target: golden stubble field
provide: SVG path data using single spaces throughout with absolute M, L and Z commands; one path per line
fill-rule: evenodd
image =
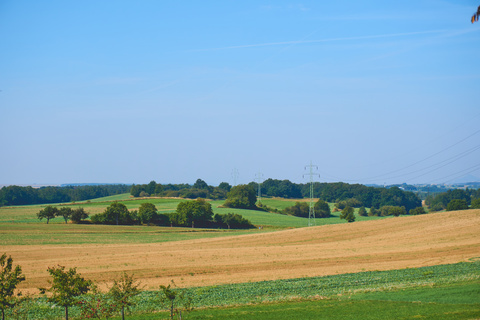
M 47 285 L 48 276 L 47 267 L 59 264 L 68 267 L 75 267 L 85 277 L 107 285 L 123 271 L 131 273 L 148 289 L 157 289 L 160 284 L 167 284 L 173 279 L 178 286 L 197 286 L 292 278 L 318 276 L 376 270 L 385 270 L 453 263 L 480 258 L 480 209 L 415 216 L 400 217 L 381 220 L 286 230 L 268 233 L 150 244 L 88 245 L 48 245 L 8 246 L 8 254 L 14 258 L 15 264 L 21 265 L 27 279 L 19 288 L 36 293 L 36 288 Z

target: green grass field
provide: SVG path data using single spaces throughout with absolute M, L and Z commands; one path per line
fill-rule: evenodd
M 65 224 L 63 218 L 59 217 L 51 220 L 47 226 L 46 220 L 40 221 L 35 214 L 47 205 L 40 205 L 5 207 L 0 207 L 0 243 L 7 245 L 50 244 L 100 244 L 123 243 L 150 243 L 216 237 L 249 233 L 271 231 L 287 228 L 307 227 L 309 219 L 267 212 L 241 209 L 222 208 L 223 200 L 211 201 L 213 212 L 222 214 L 231 213 L 236 213 L 251 221 L 254 225 L 263 229 L 240 230 L 200 229 L 159 227 L 151 226 L 127 226 L 83 225 Z M 156 206 L 159 213 L 175 212 L 177 205 L 185 199 L 175 199 L 155 198 L 137 199 L 131 198 L 129 194 L 118 195 L 74 203 L 53 204 L 57 206 L 68 206 L 73 208 L 82 207 L 91 215 L 103 212 L 114 200 L 124 203 L 130 211 L 138 209 L 142 203 L 152 203 Z M 268 199 L 261 200 L 270 207 L 282 210 L 286 207 L 293 205 L 298 200 Z M 331 218 L 315 219 L 316 225 L 347 223 L 339 218 L 339 212 L 335 212 Z M 357 215 L 357 221 L 383 219 L 383 217 L 361 217 Z

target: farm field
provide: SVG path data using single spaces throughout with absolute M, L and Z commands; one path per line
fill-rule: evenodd
M 150 290 L 174 280 L 177 285 L 185 287 L 200 286 L 330 275 L 377 270 L 388 270 L 428 266 L 461 262 L 480 257 L 480 238 L 477 233 L 480 228 L 480 210 L 460 211 L 393 218 L 333 225 L 236 235 L 228 235 L 218 238 L 209 238 L 202 235 L 197 239 L 149 243 L 101 243 L 100 239 L 96 243 L 72 244 L 54 244 L 2 245 L 2 249 L 14 258 L 15 263 L 21 265 L 27 278 L 20 287 L 35 293 L 37 287 L 47 285 L 47 267 L 59 264 L 69 267 L 78 267 L 78 271 L 87 278 L 107 284 L 123 271 L 131 272 Z M 52 227 L 56 225 L 36 224 L 45 227 Z

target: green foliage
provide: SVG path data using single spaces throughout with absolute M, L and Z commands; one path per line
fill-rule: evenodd
M 38 189 L 30 187 L 10 186 L 4 187 L 0 189 L 0 205 L 26 205 L 46 203 L 56 203 L 78 201 L 108 196 L 128 192 L 131 186 L 123 185 L 86 185 L 84 186 L 45 187 L 39 188 Z
M 448 204 L 446 208 L 447 212 L 448 211 L 465 210 L 468 209 L 468 205 L 466 200 L 460 199 L 452 199 Z
M 358 215 L 361 216 L 366 216 L 368 215 L 366 210 L 364 206 L 363 206 L 359 208 Z
M 271 197 L 277 197 L 295 199 L 303 198 L 301 190 L 300 185 L 293 183 L 288 180 L 267 179 L 262 183 L 261 188 L 261 193 Z M 255 189 L 259 186 L 255 183 L 252 183 L 252 185 Z
M 404 215 L 406 214 L 406 210 L 405 207 L 391 206 L 384 206 L 380 208 L 380 215 L 383 216 L 393 216 L 391 215 L 398 217 L 396 216 Z
M 250 221 L 246 219 L 241 215 L 233 213 L 229 213 L 225 214 L 216 214 L 215 213 L 213 221 L 223 226 L 227 226 L 228 229 L 246 229 L 253 228 L 254 226 Z
M 70 217 L 72 222 L 77 224 L 80 223 L 82 222 L 80 221 L 87 219 L 89 216 L 87 212 L 81 207 L 74 209 L 73 210 L 71 217 Z
M 21 267 L 17 265 L 14 268 L 13 264 L 13 260 L 10 255 L 7 259 L 6 252 L 0 256 L 0 308 L 2 311 L 2 318 L 4 318 L 5 309 L 9 308 L 15 305 L 15 301 L 14 292 L 16 288 L 19 283 L 25 280 L 25 277 L 22 273 Z
M 480 198 L 478 198 L 471 201 L 471 208 L 474 209 L 480 209 Z
M 142 203 L 139 208 L 138 211 L 138 218 L 140 222 L 140 223 L 145 224 L 154 223 L 157 219 L 157 210 L 154 204 L 150 203 Z
M 424 208 L 422 207 L 418 207 L 414 209 L 411 209 L 409 212 L 410 215 L 415 215 L 426 214 L 426 212 Z
M 425 202 L 428 206 L 430 208 L 436 207 L 437 209 L 441 206 L 443 208 L 442 210 L 446 208 L 449 203 L 453 200 L 465 200 L 467 204 L 470 204 L 471 199 L 472 195 L 476 194 L 478 191 L 466 189 L 468 190 L 457 189 L 449 190 L 446 192 L 428 196 L 425 200 Z M 434 211 L 440 211 L 439 209 Z
M 48 205 L 50 206 L 47 206 L 43 209 L 38 212 L 37 215 L 38 219 L 41 220 L 45 218 L 46 220 L 47 218 L 47 225 L 49 222 L 49 220 L 55 218 L 58 212 L 58 209 L 55 207 Z
M 338 210 L 342 210 L 346 207 L 349 206 L 354 208 L 358 208 L 362 206 L 362 202 L 361 202 L 355 198 L 349 198 L 351 199 L 342 200 L 335 203 L 335 208 Z
M 340 219 L 344 219 L 348 222 L 354 222 L 356 218 L 355 219 L 354 210 L 352 207 L 348 206 L 347 205 L 342 211 L 340 215 Z
M 167 286 L 160 285 L 161 292 L 160 301 L 163 305 L 168 305 L 170 313 L 170 319 L 174 319 L 175 313 L 179 314 L 179 319 L 182 319 L 182 311 L 187 312 L 193 310 L 193 294 L 187 294 L 187 289 L 182 289 L 176 288 L 173 280 L 172 283 Z
M 379 210 L 373 207 L 371 207 L 369 211 L 368 216 L 378 216 L 379 214 Z
M 91 217 L 91 221 L 96 224 L 113 224 L 120 225 L 118 224 L 126 225 L 130 225 L 135 224 L 137 217 L 130 213 L 127 208 L 125 204 L 118 202 L 114 202 L 107 207 L 103 213 L 94 215 Z
M 49 289 L 40 288 L 40 292 L 44 293 L 48 290 L 51 294 L 48 300 L 66 308 L 65 309 L 66 320 L 68 320 L 68 307 L 75 305 L 75 299 L 81 295 L 87 293 L 91 288 L 93 284 L 91 280 L 86 280 L 77 273 L 76 268 L 71 268 L 65 271 L 65 267 L 59 265 L 56 267 L 50 267 L 47 269 L 53 280 L 48 282 L 52 285 Z
M 330 207 L 328 203 L 320 199 L 315 203 L 314 207 L 315 217 L 322 218 L 328 218 L 331 216 L 331 212 Z
M 223 206 L 233 208 L 254 209 L 258 209 L 255 204 L 257 200 L 255 190 L 252 186 L 248 185 L 239 185 L 231 188 L 227 195 L 227 199 Z
M 213 214 L 212 208 L 210 204 L 203 199 L 198 199 L 194 201 L 185 201 L 178 204 L 176 212 L 170 216 L 172 223 L 177 226 L 188 226 L 195 227 L 195 225 L 200 226 L 204 225 L 212 220 Z
M 71 217 L 73 213 L 73 209 L 69 207 L 62 207 L 57 211 L 56 216 L 60 216 L 64 218 L 66 224 L 67 222 L 68 224 L 68 220 L 72 218 Z
M 124 316 L 124 309 L 130 309 L 134 305 L 133 298 L 141 293 L 140 284 L 135 282 L 133 275 L 128 275 L 125 271 L 119 280 L 114 280 L 114 285 L 109 289 L 109 294 L 113 301 L 115 306 L 116 306 L 115 310 L 120 310 L 122 315 L 122 320 Z
M 308 218 L 309 216 L 309 207 L 308 203 L 304 202 L 296 202 L 294 206 L 288 207 L 284 209 L 284 213 L 288 215 L 296 216 L 297 217 L 304 217 Z

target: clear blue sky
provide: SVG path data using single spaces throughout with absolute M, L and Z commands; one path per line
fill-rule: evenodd
M 479 0 L 334 1 L 46 1 L 2 0 L 0 4 L 0 184 L 66 183 L 81 182 L 123 183 L 194 183 L 198 177 L 214 186 L 223 181 L 232 183 L 233 168 L 239 171 L 238 184 L 253 181 L 257 172 L 262 172 L 264 177 L 304 182 L 305 164 L 318 164 L 319 181 L 342 181 L 352 183 L 438 183 L 449 182 L 467 175 L 480 177 L 480 22 L 471 25 L 470 18 L 480 4 Z

